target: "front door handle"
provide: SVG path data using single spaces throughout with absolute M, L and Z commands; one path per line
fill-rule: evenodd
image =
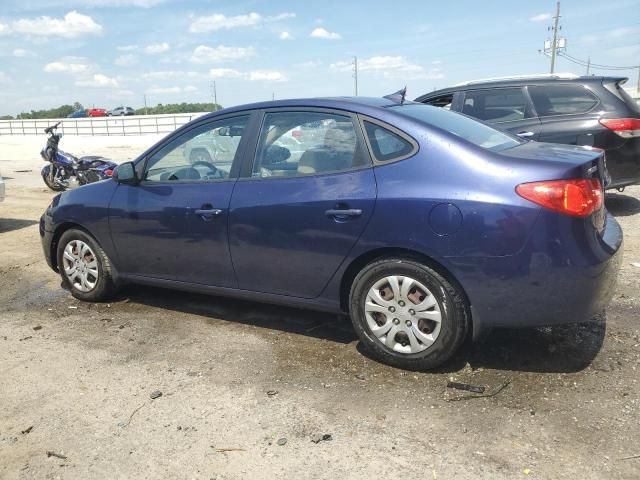
M 522 138 L 530 138 L 534 136 L 535 134 L 534 132 L 528 131 L 521 131 L 523 132 L 519 132 L 517 135 Z
M 362 215 L 362 209 L 330 209 L 325 211 L 325 215 L 331 217 L 356 217 Z
M 203 220 L 210 220 L 222 214 L 224 212 L 220 209 L 212 208 L 208 208 L 206 209 L 195 209 L 194 213 L 197 215 L 200 215 Z

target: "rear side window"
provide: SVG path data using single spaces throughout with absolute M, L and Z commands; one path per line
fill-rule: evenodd
M 586 113 L 593 109 L 599 102 L 596 96 L 582 86 L 576 85 L 549 85 L 545 86 L 529 86 L 528 89 L 536 110 L 539 117 L 550 116 Z
M 430 99 L 424 101 L 423 103 L 430 105 L 447 109 L 451 109 L 451 107 L 453 100 L 453 93 L 452 93 Z
M 365 130 L 373 153 L 376 160 L 384 162 L 403 158 L 412 154 L 414 150 L 414 146 L 409 140 L 394 132 L 377 124 L 372 123 L 368 121 L 364 121 Z
M 492 123 L 497 123 L 521 120 L 526 117 L 527 102 L 521 88 L 507 88 L 476 90 L 466 91 L 465 96 L 462 113 Z

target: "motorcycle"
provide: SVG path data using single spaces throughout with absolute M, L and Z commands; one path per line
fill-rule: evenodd
M 110 178 L 117 164 L 101 156 L 92 156 L 76 157 L 59 149 L 58 146 L 63 134 L 55 132 L 61 121 L 43 130 L 48 136 L 46 147 L 41 150 L 40 154 L 44 161 L 49 163 L 41 169 L 41 174 L 45 183 L 52 191 L 63 191 L 76 186 L 91 183 Z

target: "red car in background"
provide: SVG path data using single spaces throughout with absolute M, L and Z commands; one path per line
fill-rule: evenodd
M 89 117 L 98 117 L 107 116 L 107 112 L 106 109 L 100 108 L 90 108 L 86 110 Z

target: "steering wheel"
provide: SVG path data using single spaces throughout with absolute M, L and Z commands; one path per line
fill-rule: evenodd
M 213 178 L 225 178 L 223 172 L 218 169 L 215 165 L 207 161 L 201 160 L 197 161 L 196 161 L 191 164 L 192 167 L 199 166 L 203 166 L 211 170 L 211 171 Z

